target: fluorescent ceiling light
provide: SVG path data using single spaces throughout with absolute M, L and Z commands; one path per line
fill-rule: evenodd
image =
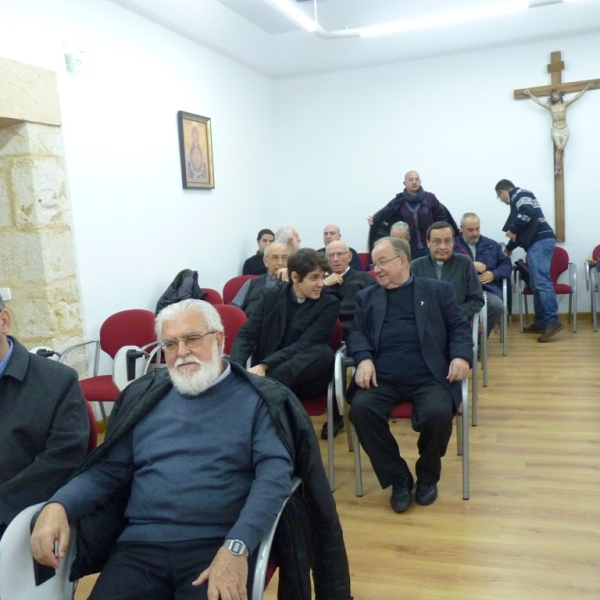
M 477 8 L 445 13 L 441 13 L 423 17 L 408 19 L 391 23 L 361 28 L 360 33 L 362 37 L 377 36 L 452 25 L 505 15 L 523 11 L 529 8 L 528 0 L 521 0 Z
M 293 5 L 287 0 L 265 0 L 270 4 L 277 8 L 306 30 L 313 33 L 320 28 L 318 23 L 306 16 L 298 7 Z

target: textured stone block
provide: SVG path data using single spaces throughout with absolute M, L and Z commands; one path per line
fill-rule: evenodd
M 58 280 L 73 276 L 76 272 L 72 237 L 70 231 L 55 231 L 48 229 L 38 231 L 44 267 L 44 279 L 49 284 Z
M 68 205 L 66 195 L 64 169 L 62 159 L 54 157 L 46 157 L 42 158 L 30 156 L 14 159 L 11 171 L 11 189 L 15 202 L 15 214 L 16 226 L 20 229 L 44 227 L 50 225 L 61 225 L 65 227 L 69 227 Z
M 36 232 L 23 232 L 7 231 L 0 236 L 0 271 L 0 281 L 13 283 L 23 281 L 44 281 L 46 277 L 45 270 L 44 257 L 41 246 L 42 242 Z
M 29 153 L 35 156 L 41 155 L 48 156 L 62 157 L 64 153 L 62 138 L 60 128 L 56 126 L 36 124 L 37 123 L 28 123 L 25 125 L 28 141 L 28 149 Z
M 0 130 L 0 156 L 24 156 L 29 154 L 29 140 L 26 123 L 21 123 Z
M 12 209 L 9 197 L 9 190 L 6 181 L 6 174 L 9 168 L 6 159 L 0 158 L 0 231 L 4 228 L 13 227 Z

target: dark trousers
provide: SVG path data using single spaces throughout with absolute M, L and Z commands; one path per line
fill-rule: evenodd
M 267 375 L 287 386 L 301 399 L 312 398 L 326 393 L 329 382 L 333 376 L 334 364 L 334 352 L 328 344 L 319 344 L 299 353 L 289 360 L 267 372 Z
M 192 586 L 192 582 L 208 567 L 223 543 L 223 539 L 211 540 L 191 540 L 179 542 L 148 543 L 126 542 L 117 544 L 109 559 L 105 565 L 88 600 L 207 600 L 208 582 L 198 587 Z M 249 579 L 247 587 L 250 591 L 255 559 L 252 555 L 249 560 Z
M 416 386 L 402 386 L 392 385 L 379 381 L 377 386 L 368 390 L 356 387 L 351 399 L 350 419 L 356 430 L 360 443 L 369 457 L 380 484 L 384 489 L 410 475 L 410 470 L 405 460 L 401 457 L 398 445 L 390 430 L 388 422 L 391 410 L 395 405 L 404 402 L 411 402 L 413 406 L 411 421 L 413 430 L 419 432 L 418 447 L 420 457 L 416 464 L 417 479 L 424 483 L 435 483 L 440 479 L 441 469 L 441 458 L 445 455 L 452 431 L 453 407 L 451 394 L 445 386 L 436 380 L 432 380 L 428 383 Z

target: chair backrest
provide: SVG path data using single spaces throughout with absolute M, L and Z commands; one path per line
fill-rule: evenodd
M 371 255 L 368 253 L 357 253 L 364 271 L 368 271 L 370 260 L 371 262 Z
M 343 331 L 341 323 L 339 319 L 337 319 L 334 326 L 329 343 L 333 351 L 336 352 L 342 346 Z
M 246 322 L 247 317 L 243 310 L 235 306 L 221 304 L 219 305 L 215 305 L 215 309 L 219 312 L 225 331 L 225 339 L 224 350 L 225 354 L 230 355 L 235 338 L 240 328 Z
M 105 320 L 100 329 L 100 347 L 113 359 L 120 348 L 126 345 L 131 345 L 143 347 L 156 341 L 154 329 L 155 315 L 151 311 L 142 309 L 131 309 L 118 312 L 112 315 Z
M 563 248 L 557 246 L 554 251 L 551 262 L 550 273 L 553 284 L 556 284 L 558 279 L 562 273 L 568 270 L 569 266 L 569 257 L 567 251 Z
M 592 259 L 597 262 L 600 258 L 600 245 L 599 245 L 595 247 L 592 253 Z
M 204 300 L 214 306 L 223 304 L 223 300 L 220 293 L 216 290 L 211 288 L 201 288 L 206 294 Z
M 230 304 L 234 299 L 240 289 L 247 280 L 258 277 L 255 275 L 240 275 L 233 278 L 226 282 L 223 289 L 223 304 Z

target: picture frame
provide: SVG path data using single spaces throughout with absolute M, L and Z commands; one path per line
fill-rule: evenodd
M 183 189 L 215 189 L 212 146 L 211 118 L 206 117 L 178 110 L 178 123 L 180 150 L 180 157 Z

